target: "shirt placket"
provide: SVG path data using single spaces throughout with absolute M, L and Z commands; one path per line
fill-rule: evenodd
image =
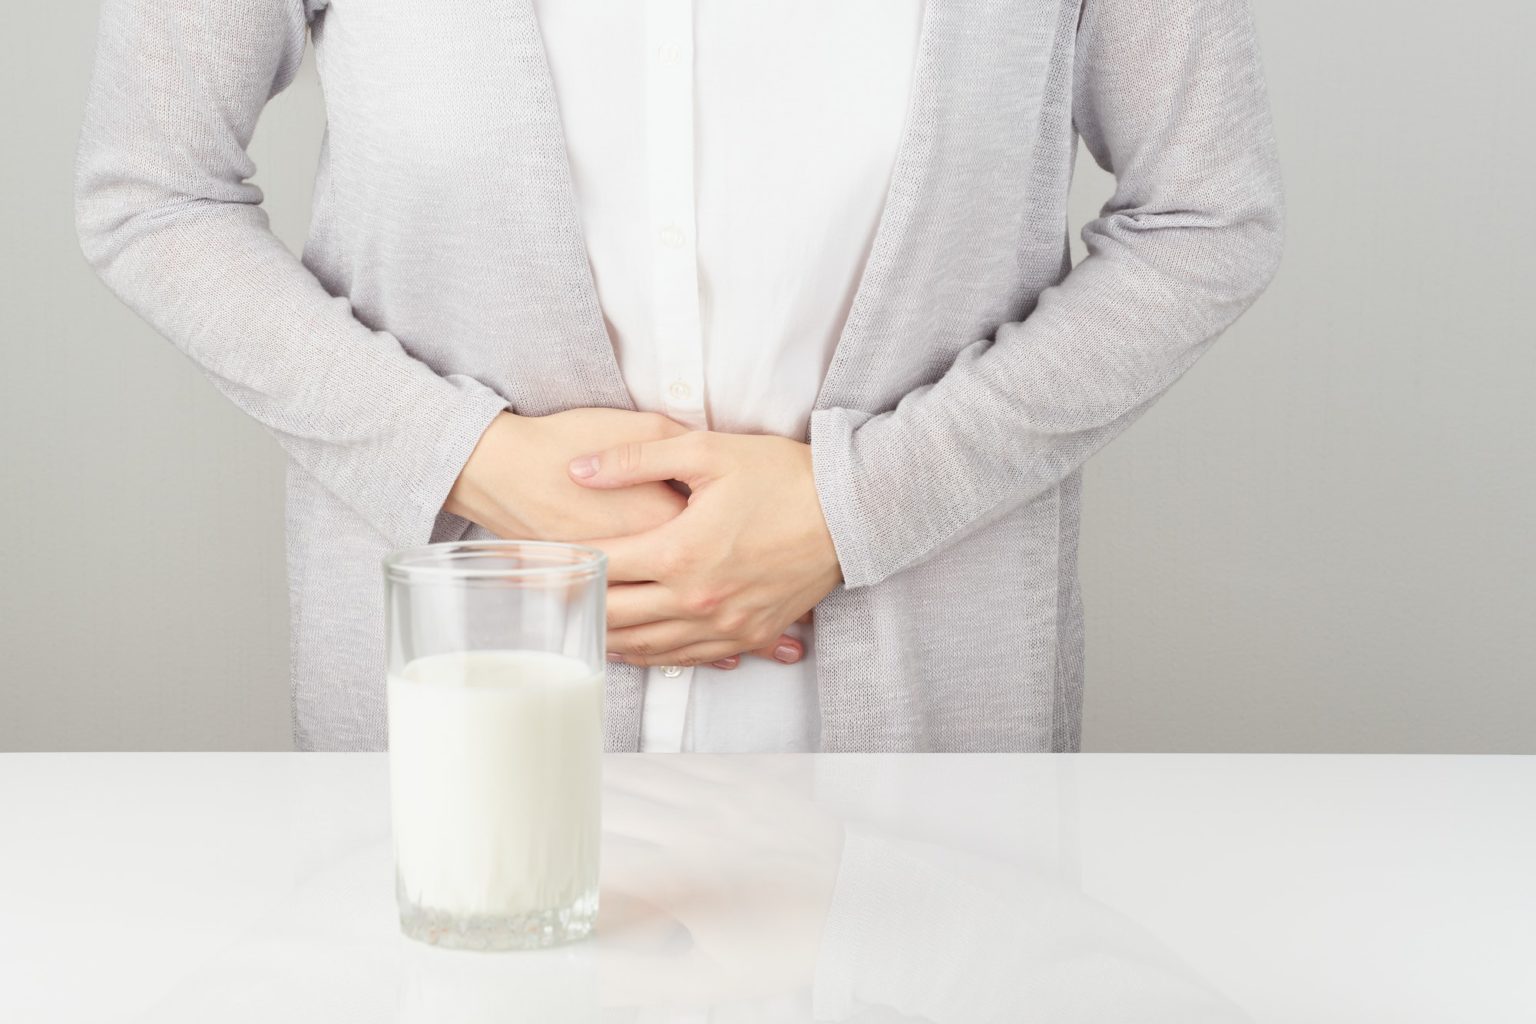
M 652 326 L 660 400 L 667 416 L 693 429 L 706 429 L 703 346 L 699 303 L 694 174 L 694 44 L 692 0 L 647 0 L 645 140 L 652 253 Z M 646 750 L 681 750 L 693 670 L 675 665 L 648 670 L 641 736 Z

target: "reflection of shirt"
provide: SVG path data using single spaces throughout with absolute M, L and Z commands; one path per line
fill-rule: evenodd
M 728 0 L 535 0 L 552 71 L 589 258 L 607 326 L 626 383 L 639 409 L 660 412 L 695 429 L 774 433 L 805 440 L 811 411 L 881 215 L 905 113 L 924 0 L 783 0 L 769 5 Z M 658 668 L 646 672 L 642 750 L 807 750 L 817 748 L 819 718 L 810 631 L 794 627 L 808 654 L 794 667 L 746 656 L 737 670 Z

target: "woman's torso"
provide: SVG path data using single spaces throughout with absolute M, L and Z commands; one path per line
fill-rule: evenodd
M 574 194 L 597 294 L 626 386 L 638 409 L 662 413 L 692 428 L 805 437 L 809 418 L 879 221 L 904 123 L 923 0 L 787 0 L 771 5 L 740 4 L 734 0 L 534 0 L 573 176 Z M 796 665 L 747 656 L 737 669 L 664 667 L 646 671 L 642 749 L 716 751 L 816 749 L 819 726 L 811 630 L 790 627 L 807 649 Z
M 386 331 L 438 374 L 474 377 L 532 416 L 583 406 L 635 405 L 599 303 L 547 56 L 531 0 L 466 0 L 444 8 L 408 0 L 308 0 L 327 121 L 304 264 L 367 325 Z M 940 378 L 962 352 L 1030 313 L 1040 295 L 1067 273 L 1067 201 L 1076 141 L 1071 122 L 1073 43 L 1079 0 L 927 0 L 891 188 L 843 330 L 814 404 L 853 420 L 881 412 Z M 1063 749 L 1075 742 L 1080 704 L 1082 623 L 1074 560 L 1079 479 L 1075 473 L 1041 498 L 983 524 L 938 555 L 874 587 L 836 590 L 816 608 L 815 653 L 822 749 Z M 287 503 L 296 741 L 302 748 L 379 749 L 383 744 L 381 603 L 376 570 L 386 540 L 301 467 L 291 463 Z M 605 724 L 610 749 L 637 748 L 644 676 L 621 664 L 610 666 Z M 477 528 L 448 517 L 433 530 L 432 541 L 476 535 Z

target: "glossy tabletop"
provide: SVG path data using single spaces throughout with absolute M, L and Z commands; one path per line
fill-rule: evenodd
M 212 754 L 0 754 L 0 1021 L 334 1022 L 881 1021 L 1217 1022 L 1536 1021 L 1536 757 L 1038 755 L 609 756 L 605 768 L 602 910 L 595 939 L 538 953 L 454 953 L 408 942 L 396 930 L 384 755 Z

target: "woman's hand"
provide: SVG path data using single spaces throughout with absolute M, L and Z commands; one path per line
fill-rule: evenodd
M 500 414 L 485 432 L 460 475 L 444 506 L 446 510 L 480 524 L 499 537 L 574 542 L 647 533 L 672 519 L 685 509 L 687 500 L 664 481 L 645 482 L 606 492 L 576 485 L 565 471 L 572 457 L 603 448 L 643 443 L 685 435 L 688 429 L 662 415 L 604 408 L 580 408 L 541 417 Z M 764 657 L 793 663 L 803 655 L 802 643 L 786 634 L 773 639 L 763 650 L 752 652 Z M 731 657 L 716 660 L 716 668 L 732 669 L 740 662 L 733 650 Z M 624 587 L 610 587 L 610 606 Z
M 643 533 L 592 542 L 608 553 L 611 585 L 608 598 L 609 652 L 634 665 L 693 665 L 713 662 L 748 651 L 770 650 L 783 630 L 810 610 L 841 581 L 840 567 L 816 494 L 809 445 L 776 436 L 692 432 L 654 440 L 634 440 L 571 461 L 569 474 L 584 487 L 611 493 L 677 479 L 692 488 L 685 512 Z
M 541 417 L 528 417 L 505 413 L 498 415 L 482 436 L 446 500 L 445 509 L 481 525 L 499 537 L 570 542 L 647 532 L 669 521 L 686 507 L 686 498 L 662 481 L 605 493 L 575 485 L 565 472 L 570 458 L 599 448 L 655 441 L 685 434 L 687 429 L 662 415 L 604 408 L 580 408 Z

